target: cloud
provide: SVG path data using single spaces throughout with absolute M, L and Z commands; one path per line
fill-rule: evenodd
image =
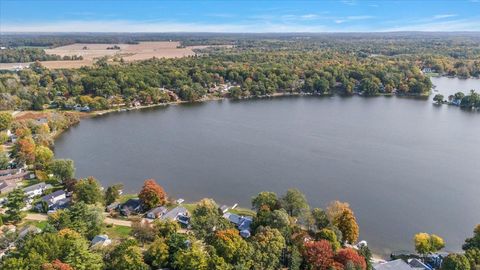
M 434 16 L 433 15 L 433 19 L 441 19 L 455 17 L 459 15 L 455 14 L 439 14 Z

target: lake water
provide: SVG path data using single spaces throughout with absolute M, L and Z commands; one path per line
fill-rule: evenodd
M 252 196 L 266 190 L 281 193 L 294 186 L 304 192 L 313 207 L 325 207 L 328 202 L 336 199 L 349 202 L 355 212 L 360 226 L 362 239 L 366 239 L 373 250 L 381 255 L 393 251 L 411 249 L 413 234 L 424 231 L 437 234 L 445 238 L 448 251 L 458 250 L 466 237 L 470 236 L 475 225 L 480 223 L 480 113 L 464 111 L 456 107 L 432 105 L 431 101 L 406 98 L 389 97 L 361 98 L 286 97 L 282 98 L 242 101 L 236 102 L 227 100 L 118 113 L 85 120 L 68 131 L 56 141 L 55 152 L 57 157 L 74 159 L 77 169 L 77 177 L 95 176 L 105 186 L 120 182 L 124 184 L 126 192 L 138 192 L 145 178 L 155 178 L 170 195 L 193 201 L 212 196 L 219 204 L 238 204 L 248 207 Z M 459 90 L 480 89 L 480 81 L 442 78 L 432 78 L 438 91 L 446 96 Z

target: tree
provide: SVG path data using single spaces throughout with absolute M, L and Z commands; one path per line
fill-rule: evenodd
M 148 210 L 160 205 L 164 205 L 166 202 L 167 198 L 166 194 L 164 190 L 161 186 L 156 183 L 154 179 L 147 179 L 145 181 L 141 191 L 140 190 L 139 197 L 140 199 L 144 210 Z
M 79 202 L 83 202 L 87 204 L 96 204 L 98 203 L 103 204 L 103 195 L 102 191 L 101 186 L 96 179 L 92 177 L 87 177 L 89 178 L 82 179 L 77 182 L 74 188 L 74 197 L 75 201 Z
M 178 222 L 170 220 L 163 220 L 157 219 L 153 224 L 154 229 L 157 235 L 163 238 L 167 238 L 171 235 L 175 234 L 180 228 Z
M 306 262 L 310 267 L 310 269 L 315 270 L 329 270 L 334 264 L 334 254 L 330 242 L 323 240 L 318 241 L 309 241 L 304 244 L 304 253 L 303 255 Z
M 75 173 L 75 169 L 73 160 L 67 159 L 56 159 L 51 162 L 50 167 L 52 174 L 56 177 L 63 183 L 67 180 L 74 178 Z
M 277 229 L 273 229 L 268 227 L 260 227 L 256 232 L 252 240 L 252 245 L 254 250 L 253 257 L 253 269 L 260 269 L 271 270 L 278 269 L 280 265 L 280 259 L 283 251 L 286 246 L 285 240 L 281 233 Z
M 466 251 L 466 250 L 473 249 L 475 248 L 480 249 L 480 224 L 478 224 L 475 228 L 473 237 L 465 239 L 465 243 L 462 247 L 462 249 Z
M 283 209 L 278 210 L 270 211 L 266 209 L 261 209 L 253 219 L 253 228 L 258 228 L 256 227 L 262 226 L 266 227 L 266 226 L 277 229 L 282 232 L 282 234 L 286 236 L 288 232 L 290 225 L 290 218 L 286 211 Z
M 321 230 L 329 226 L 330 222 L 329 223 L 328 217 L 325 211 L 322 210 L 324 209 L 318 208 L 314 208 L 312 211 L 312 217 L 314 221 L 315 225 L 318 230 Z
M 22 189 L 16 189 L 7 194 L 7 201 L 6 206 L 7 208 L 6 213 L 7 221 L 11 222 L 15 224 L 21 221 L 25 215 L 26 214 L 22 212 L 22 210 L 26 205 L 25 201 L 26 197 Z
M 177 269 L 186 270 L 207 270 L 208 268 L 207 254 L 197 245 L 193 244 L 191 248 L 187 249 L 180 250 L 175 254 L 173 266 Z
M 304 194 L 300 191 L 297 189 L 289 189 L 286 194 L 282 197 L 281 202 L 282 206 L 287 212 L 290 216 L 297 217 L 304 213 L 304 212 L 308 210 L 309 207 L 306 199 Z
M 351 248 L 345 248 L 340 250 L 339 250 L 337 254 L 335 256 L 335 260 L 345 266 L 349 263 L 353 264 L 354 268 L 360 270 L 366 270 L 367 266 L 366 263 L 365 258 L 360 255 L 357 251 Z
M 380 82 L 377 77 L 372 77 L 370 78 L 366 78 L 362 79 L 359 86 L 364 95 L 368 96 L 372 96 L 377 95 L 380 90 Z
M 149 222 L 145 222 L 145 221 L 141 219 L 137 219 L 133 221 L 132 222 L 132 230 L 130 234 L 132 236 L 142 244 L 146 243 L 151 242 L 155 239 L 156 235 L 156 232 L 154 228 Z
M 437 101 L 437 104 L 441 104 L 444 100 L 444 96 L 440 94 L 436 94 L 433 99 L 436 103 Z
M 165 243 L 165 239 L 157 237 L 156 237 L 154 241 L 152 243 L 148 248 L 145 255 L 145 261 L 152 267 L 156 269 L 158 269 L 169 266 L 168 265 L 169 253 L 169 248 L 167 244 Z
M 367 245 L 363 245 L 359 248 L 358 253 L 364 258 L 365 258 L 367 268 L 365 269 L 369 270 L 373 269 L 372 260 L 372 254 L 370 250 Z
M 39 145 L 41 146 L 37 146 L 35 150 L 35 157 L 36 167 L 40 169 L 46 168 L 48 165 L 52 160 L 54 155 L 52 151 L 47 147 L 43 146 Z
M 121 184 L 117 184 L 107 187 L 107 188 L 105 192 L 105 205 L 109 205 L 113 203 L 120 198 L 120 193 L 123 188 L 123 185 Z
M 476 269 L 480 269 L 480 249 L 478 248 L 474 248 L 466 250 L 465 255 L 469 262 L 470 262 L 471 268 L 471 269 L 475 270 Z
M 444 270 L 470 270 L 470 264 L 467 258 L 462 254 L 450 254 L 443 260 L 441 269 Z
M 203 239 L 212 234 L 217 230 L 224 230 L 232 227 L 229 221 L 222 217 L 219 211 L 216 203 L 211 199 L 204 199 L 199 202 L 197 206 L 194 210 L 192 214 L 190 223 L 193 231 L 196 237 L 200 239 Z
M 48 216 L 48 223 L 58 230 L 69 228 L 79 233 L 85 237 L 91 239 L 102 232 L 104 224 L 103 223 L 104 218 L 102 209 L 99 208 L 92 205 L 87 205 L 82 202 L 78 202 L 69 208 L 64 210 L 60 210 Z
M 9 159 L 5 153 L 4 154 L 3 149 L 0 149 L 0 170 L 3 170 L 8 169 L 9 165 Z
M 250 258 L 252 254 L 252 250 L 250 245 L 240 236 L 238 230 L 234 229 L 229 229 L 225 230 L 216 231 L 213 238 L 212 245 L 215 249 L 217 254 L 221 257 L 228 263 L 237 266 L 241 266 L 244 268 L 248 268 L 251 264 Z
M 57 259 L 56 259 L 50 263 L 46 263 L 42 265 L 42 270 L 75 270 L 68 264 L 64 263 Z
M 355 243 L 357 241 L 359 234 L 359 228 L 356 219 L 352 210 L 348 208 L 344 209 L 340 216 L 338 216 L 336 220 L 332 223 L 342 232 L 343 240 L 351 244 Z
M 438 236 L 433 234 L 431 235 L 427 233 L 419 233 L 414 236 L 414 242 L 415 250 L 420 254 L 425 255 L 432 252 L 436 252 L 443 248 L 445 245 L 444 240 Z
M 335 251 L 340 248 L 341 244 L 338 240 L 337 236 L 333 230 L 326 228 L 325 228 L 321 230 L 316 234 L 316 238 L 319 240 L 325 240 L 329 241 L 332 245 L 333 250 Z
M 13 117 L 11 113 L 7 112 L 0 112 L 0 131 L 6 130 L 10 128 L 11 124 L 13 121 Z
M 350 207 L 348 203 L 347 202 L 333 201 L 327 206 L 327 210 L 326 212 L 327 216 L 331 223 L 332 223 L 342 214 L 345 209 L 349 209 Z
M 9 254 L 0 264 L 0 269 L 41 269 L 44 264 L 62 265 L 59 263 L 53 263 L 57 260 L 63 264 L 66 264 L 77 270 L 99 270 L 103 269 L 103 263 L 100 255 L 89 250 L 89 243 L 77 233 L 70 229 L 62 230 L 57 233 L 45 233 L 33 235 L 18 243 L 16 251 Z M 13 268 L 12 265 L 18 266 Z M 19 266 L 23 264 L 25 266 Z
M 32 164 L 35 160 L 35 144 L 32 138 L 30 137 L 20 138 L 16 143 L 15 150 L 18 158 L 20 162 L 24 162 L 27 164 Z
M 107 269 L 112 270 L 147 270 L 149 269 L 148 265 L 144 263 L 142 252 L 139 246 L 138 248 L 137 242 L 133 239 L 129 239 L 124 241 L 116 246 L 114 248 L 107 256 Z
M 271 211 L 275 210 L 279 208 L 279 201 L 277 197 L 277 194 L 273 192 L 260 192 L 258 195 L 252 198 L 252 208 L 258 211 L 262 206 L 267 206 Z

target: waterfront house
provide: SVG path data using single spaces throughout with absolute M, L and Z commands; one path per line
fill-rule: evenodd
M 49 206 L 49 212 L 54 212 L 58 210 L 67 208 L 70 204 L 71 200 L 70 198 L 63 198 L 65 199 L 61 199 L 55 202 L 53 205 Z
M 376 270 L 415 270 L 411 266 L 401 259 L 397 259 L 397 260 L 390 261 L 376 264 L 373 265 L 373 269 Z
M 418 270 L 433 270 L 433 268 L 427 265 L 418 259 L 414 258 L 408 260 L 408 263 L 413 269 Z
M 120 204 L 121 203 L 115 202 L 107 206 L 106 207 L 106 211 L 109 212 L 110 212 L 119 208 Z
M 181 223 L 187 225 L 188 225 L 189 218 L 188 217 L 188 210 L 185 208 L 181 206 L 178 206 L 173 209 L 169 211 L 159 218 L 162 220 L 178 221 L 180 222 L 180 217 L 182 217 L 184 218 L 181 218 L 182 222 Z
M 18 171 L 20 170 L 14 169 L 7 169 L 5 170 L 0 170 L 0 176 L 7 176 L 14 175 L 20 172 Z
M 40 182 L 42 183 L 35 184 L 31 186 L 25 187 L 23 190 L 26 196 L 30 198 L 41 195 L 47 189 L 53 187 L 50 185 L 48 185 L 44 182 Z
M 146 217 L 150 219 L 154 219 L 159 218 L 164 215 L 168 211 L 166 207 L 162 206 L 161 207 L 157 207 L 153 209 L 146 213 Z
M 59 190 L 44 196 L 40 199 L 40 202 L 34 207 L 39 211 L 44 211 L 53 209 L 56 210 L 61 208 L 61 206 L 65 206 L 69 201 L 70 200 L 64 200 L 66 199 L 66 195 L 65 191 L 61 190 Z M 47 209 L 44 209 L 44 205 L 46 205 Z
M 112 241 L 109 239 L 108 235 L 98 235 L 94 237 L 91 242 L 91 247 L 93 248 L 98 247 L 102 247 L 110 245 Z
M 31 176 L 29 172 L 18 172 L 20 173 L 12 174 L 8 175 L 0 176 L 0 181 L 11 180 L 15 180 L 13 181 L 19 182 L 25 179 L 31 178 Z
M 120 206 L 120 213 L 125 216 L 127 216 L 133 214 L 139 213 L 141 208 L 141 203 L 139 199 L 137 198 L 133 198 L 128 200 Z
M 227 212 L 222 216 L 225 218 L 235 225 L 240 232 L 240 235 L 245 238 L 246 238 L 250 237 L 251 233 L 251 231 L 252 217 L 241 216 L 239 215 L 228 212 Z

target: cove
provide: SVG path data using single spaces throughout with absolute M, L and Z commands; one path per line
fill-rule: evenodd
M 415 233 L 424 231 L 441 235 L 446 241 L 448 251 L 457 251 L 480 219 L 480 113 L 464 111 L 456 107 L 432 105 L 431 101 L 407 98 L 387 97 L 364 98 L 358 97 L 285 97 L 281 98 L 238 101 L 224 100 L 110 114 L 85 120 L 59 137 L 55 144 L 55 157 L 74 159 L 78 177 L 94 176 L 105 186 L 120 182 L 124 184 L 126 192 L 138 192 L 145 178 L 155 178 L 171 196 L 184 198 L 193 201 L 206 197 L 214 198 L 220 205 L 238 203 L 246 207 L 250 206 L 250 198 L 261 191 L 272 191 L 282 194 L 289 188 L 298 188 L 305 193 L 312 207 L 325 207 L 330 200 L 349 201 L 357 217 L 361 232 L 361 239 L 366 239 L 373 251 L 379 254 L 387 254 L 392 251 L 412 249 L 412 238 Z M 458 90 L 480 89 L 480 81 L 442 78 L 432 78 L 437 90 L 446 97 Z

